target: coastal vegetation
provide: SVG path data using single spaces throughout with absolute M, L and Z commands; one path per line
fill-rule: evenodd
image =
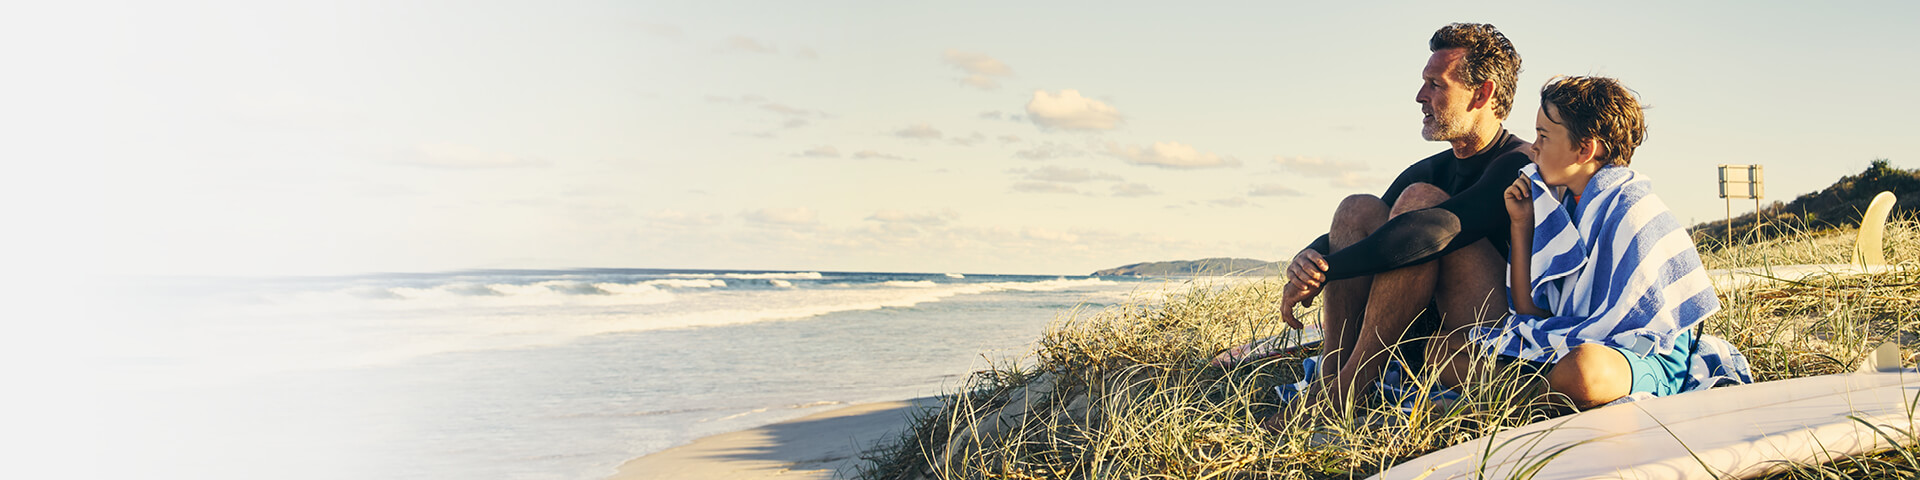
M 862 479 L 1070 478 L 1310 479 L 1363 477 L 1418 455 L 1545 418 L 1543 410 L 1513 401 L 1518 372 L 1494 372 L 1492 379 L 1465 388 L 1457 402 L 1418 402 L 1406 409 L 1364 396 L 1341 408 L 1302 411 L 1282 406 L 1272 387 L 1298 381 L 1303 358 L 1316 352 L 1296 351 L 1228 368 L 1208 366 L 1215 353 L 1256 339 L 1290 333 L 1277 316 L 1282 278 L 1255 277 L 1223 280 L 1170 280 L 1166 290 L 1142 293 L 1119 306 L 1063 311 L 1028 356 L 993 359 L 935 408 L 923 411 L 899 438 L 877 445 L 863 456 Z M 1701 330 L 1730 340 L 1748 357 L 1758 382 L 1851 371 L 1880 343 L 1900 341 L 1903 354 L 1913 354 L 1920 328 L 1920 216 L 1902 210 L 1887 224 L 1885 246 L 1892 269 L 1880 274 L 1815 276 L 1795 282 L 1759 284 L 1719 293 L 1724 309 L 1698 326 Z M 1765 210 L 1745 224 L 1733 222 L 1735 242 L 1701 249 L 1707 268 L 1849 262 L 1855 232 L 1844 224 L 1809 221 L 1814 215 L 1771 215 Z M 1815 465 L 1789 465 L 1768 478 L 1910 478 L 1920 473 L 1920 447 L 1907 447 Z M 1852 179 L 1856 186 L 1840 204 L 1879 192 L 1857 186 L 1913 173 L 1879 163 Z M 1276 432 L 1259 428 L 1260 420 L 1288 408 Z M 1716 234 L 1708 225 L 1693 229 L 1697 238 Z M 1415 384 L 1432 384 L 1431 375 L 1413 378 Z M 1822 209 L 1823 218 L 1845 217 Z

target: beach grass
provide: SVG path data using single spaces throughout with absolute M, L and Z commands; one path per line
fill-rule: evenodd
M 1390 399 L 1356 395 L 1353 404 L 1312 410 L 1280 405 L 1273 386 L 1297 381 L 1304 351 L 1275 356 L 1225 369 L 1207 364 L 1218 351 L 1289 331 L 1279 319 L 1280 278 L 1176 281 L 1113 307 L 1064 311 L 1025 357 L 994 359 L 936 407 L 920 414 L 905 433 L 868 451 L 858 477 L 869 480 L 1023 478 L 1313 479 L 1363 477 L 1424 453 L 1550 417 L 1554 407 L 1521 401 L 1536 383 L 1520 372 L 1485 368 L 1455 402 L 1417 402 L 1413 408 L 1400 408 Z M 1757 382 L 1852 371 L 1875 346 L 1887 341 L 1900 341 L 1905 354 L 1914 352 L 1920 282 L 1920 221 L 1905 215 L 1886 225 L 1887 261 L 1899 267 L 1878 275 L 1830 275 L 1719 292 L 1724 310 L 1700 324 L 1700 330 L 1732 341 L 1750 360 Z M 1813 230 L 1783 226 L 1773 238 L 1745 238 L 1734 247 L 1701 253 L 1708 268 L 1850 262 L 1854 231 Z M 1769 478 L 1911 478 L 1920 449 L 1903 448 L 1815 465 L 1787 466 Z M 1527 449 L 1536 467 L 1553 461 L 1565 450 L 1532 452 L 1541 446 L 1518 442 L 1498 448 Z M 1261 419 L 1277 414 L 1285 419 L 1274 433 L 1259 427 Z M 1436 382 L 1431 374 L 1412 378 L 1421 385 Z

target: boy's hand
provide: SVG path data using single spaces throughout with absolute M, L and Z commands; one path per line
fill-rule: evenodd
M 1531 183 L 1528 178 L 1520 177 L 1504 192 L 1505 206 L 1513 225 L 1519 226 L 1523 225 L 1531 229 L 1534 223 L 1534 209 L 1531 197 Z

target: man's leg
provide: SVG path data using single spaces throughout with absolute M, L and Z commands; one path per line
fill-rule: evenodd
M 1326 381 L 1332 379 L 1343 363 L 1344 353 L 1351 350 L 1359 338 L 1361 318 L 1364 311 L 1373 276 L 1360 276 L 1327 282 L 1322 292 L 1322 326 L 1325 336 L 1322 345 L 1322 360 L 1317 381 L 1321 385 L 1327 385 Z M 1363 194 L 1348 196 L 1336 210 L 1329 234 L 1331 251 L 1339 251 L 1368 236 L 1388 219 L 1389 207 L 1376 196 Z
M 1365 301 L 1364 314 L 1355 343 L 1348 348 L 1337 374 L 1316 391 L 1324 392 L 1323 400 L 1336 408 L 1345 408 L 1350 394 L 1360 393 L 1377 379 L 1387 360 L 1385 352 L 1400 341 L 1417 315 L 1433 299 L 1440 263 L 1436 261 L 1379 273 L 1373 276 Z M 1429 184 L 1417 183 L 1407 187 L 1391 209 L 1390 216 L 1432 207 L 1450 198 L 1445 192 Z
M 1431 368 L 1439 368 L 1439 380 L 1450 387 L 1467 380 L 1475 346 L 1467 337 L 1472 327 L 1488 324 L 1506 314 L 1508 293 L 1505 283 L 1506 262 L 1486 239 L 1442 257 L 1438 284 L 1435 291 L 1436 301 L 1442 313 L 1442 325 L 1439 331 L 1444 340 L 1431 342 L 1426 353 L 1426 364 Z

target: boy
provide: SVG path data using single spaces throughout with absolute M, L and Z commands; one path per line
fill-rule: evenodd
M 1628 167 L 1633 152 L 1646 136 L 1642 110 L 1634 95 L 1614 79 L 1601 77 L 1556 77 L 1541 90 L 1533 163 L 1524 167 L 1504 196 L 1512 227 L 1509 280 L 1511 313 L 1494 326 L 1454 332 L 1444 343 L 1457 347 L 1473 341 L 1504 363 L 1522 361 L 1544 372 L 1548 388 L 1576 408 L 1588 410 L 1630 395 L 1640 398 L 1711 388 L 1723 380 L 1749 382 L 1751 377 L 1744 358 L 1726 341 L 1694 332 L 1695 325 L 1721 308 L 1688 233 L 1651 190 L 1651 182 Z M 1462 355 L 1446 358 L 1440 380 L 1451 386 L 1465 379 L 1472 362 Z M 1440 352 L 1468 351 L 1451 348 Z

